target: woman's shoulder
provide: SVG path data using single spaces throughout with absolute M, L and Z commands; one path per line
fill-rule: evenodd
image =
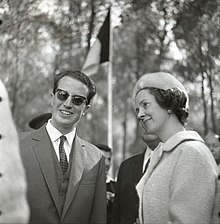
M 174 135 L 165 142 L 163 147 L 163 151 L 171 151 L 177 148 L 185 149 L 186 150 L 195 148 L 196 150 L 199 146 L 200 149 L 200 147 L 206 150 L 207 150 L 207 148 L 204 142 L 204 141 L 197 132 L 193 131 L 183 131 L 179 132 Z

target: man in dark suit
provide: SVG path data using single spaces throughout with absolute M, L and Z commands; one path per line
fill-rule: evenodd
M 156 148 L 159 142 L 159 138 L 155 135 L 149 134 L 141 127 L 141 136 L 143 141 L 147 144 L 147 148 L 141 153 L 133 156 L 122 162 L 119 169 L 117 181 L 115 191 L 115 196 L 113 206 L 113 213 L 112 224 L 131 224 L 135 223 L 138 216 L 138 209 L 139 201 L 135 186 L 137 185 L 143 174 L 146 170 L 149 162 L 151 152 Z
M 28 190 L 27 195 L 31 213 L 30 220 L 30 224 L 43 223 L 52 224 L 75 223 L 79 224 L 90 223 L 106 223 L 106 195 L 105 172 L 105 158 L 98 148 L 88 142 L 81 139 L 76 132 L 76 127 L 81 117 L 87 113 L 90 107 L 90 102 L 96 93 L 96 89 L 92 80 L 83 73 L 79 71 L 65 71 L 54 76 L 54 82 L 53 93 L 51 93 L 52 117 L 49 121 L 40 128 L 32 132 L 21 141 L 21 154 L 26 172 Z
M 109 175 L 109 170 L 111 165 L 112 155 L 112 149 L 108 146 L 104 144 L 98 144 L 96 145 L 103 153 L 105 158 L 106 176 L 106 190 L 107 208 L 107 224 L 111 224 L 112 220 L 112 212 L 113 204 L 115 193 L 115 183 L 116 183 Z

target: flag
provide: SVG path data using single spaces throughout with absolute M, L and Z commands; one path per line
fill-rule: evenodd
M 104 22 L 99 32 L 95 41 L 91 47 L 88 53 L 85 61 L 83 66 L 81 70 L 86 74 L 89 76 L 97 73 L 99 68 L 99 65 L 104 62 L 109 61 L 109 57 L 110 37 L 110 8 Z

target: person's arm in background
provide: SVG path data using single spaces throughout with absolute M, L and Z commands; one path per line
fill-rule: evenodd
M 120 188 L 122 175 L 123 165 L 123 163 L 119 168 L 117 179 L 117 181 L 115 187 L 115 195 L 113 205 L 112 224 L 119 224 L 120 222 Z
M 10 107 L 8 95 L 5 87 L 0 79 L 0 223 L 28 223 L 29 217 L 29 209 L 26 198 L 26 189 L 25 174 L 20 156 L 19 147 L 18 135 L 14 124 L 11 112 Z

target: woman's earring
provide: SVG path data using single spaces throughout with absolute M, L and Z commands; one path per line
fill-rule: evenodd
M 168 114 L 171 114 L 171 110 L 168 110 Z

